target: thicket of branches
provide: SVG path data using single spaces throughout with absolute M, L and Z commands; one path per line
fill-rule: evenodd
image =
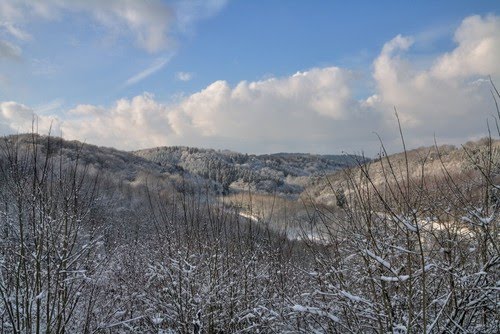
M 307 305 L 314 308 L 315 312 L 304 311 L 309 317 L 313 317 L 330 331 L 420 333 L 494 333 L 500 330 L 499 308 L 500 262 L 498 221 L 499 207 L 497 182 L 500 170 L 498 144 L 494 148 L 492 139 L 488 139 L 478 152 L 465 151 L 477 172 L 467 176 L 450 174 L 445 164 L 441 164 L 443 177 L 429 179 L 425 174 L 427 161 L 425 156 L 419 166 L 410 166 L 405 158 L 402 164 L 396 164 L 386 155 L 377 162 L 361 165 L 356 169 L 345 171 L 342 212 L 321 211 L 316 218 L 316 224 L 323 224 L 326 231 L 320 238 L 326 249 L 309 248 L 315 253 L 317 286 L 311 290 Z M 381 185 L 375 183 L 372 169 L 381 170 L 385 181 Z M 415 168 L 420 171 L 417 177 L 409 175 Z M 324 318 L 328 313 L 336 319 Z

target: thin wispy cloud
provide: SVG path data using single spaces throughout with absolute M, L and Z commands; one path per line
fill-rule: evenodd
M 16 39 L 25 41 L 31 39 L 30 33 L 24 30 L 25 22 L 36 19 L 41 19 L 53 21 L 71 12 L 79 14 L 96 22 L 110 32 L 117 31 L 123 32 L 125 36 L 132 36 L 137 46 L 151 53 L 159 52 L 171 46 L 169 33 L 173 24 L 172 9 L 165 3 L 159 0 L 143 1 L 133 1 L 111 0 L 102 1 L 72 0 L 48 0 L 44 1 L 28 0 L 21 1 L 15 0 L 2 0 L 0 4 L 0 31 L 5 31 Z
M 227 0 L 209 0 L 205 1 L 189 0 L 183 0 L 185 1 L 180 1 L 175 4 L 174 9 L 176 19 L 178 28 L 182 31 L 189 31 L 192 27 L 194 22 L 211 17 L 219 12 L 226 6 L 229 1 Z
M 0 21 L 0 29 L 2 28 L 6 30 L 7 33 L 16 38 L 23 41 L 27 41 L 32 39 L 32 36 L 28 33 L 19 28 L 11 23 L 5 22 L 1 23 Z
M 57 98 L 45 104 L 40 105 L 34 108 L 34 110 L 36 114 L 41 115 L 53 113 L 60 110 L 64 105 L 64 99 L 60 98 Z
M 11 43 L 7 41 L 1 40 L 0 41 L 0 59 L 2 58 L 19 59 L 21 56 L 22 52 L 20 48 L 18 46 Z
M 201 20 L 213 16 L 222 10 L 227 5 L 227 0 L 185 0 L 173 3 L 160 0 L 140 1 L 109 0 L 103 1 L 75 0 L 47 0 L 43 1 L 31 0 L 1 0 L 0 5 L 0 33 L 5 33 L 17 40 L 26 41 L 32 40 L 32 35 L 24 29 L 27 22 L 39 19 L 54 21 L 70 13 L 75 13 L 91 19 L 112 32 L 120 31 L 125 35 L 133 36 L 136 46 L 150 53 L 156 53 L 166 49 L 171 49 L 175 44 L 175 32 L 193 29 L 196 23 Z
M 172 55 L 168 55 L 170 56 L 158 58 L 147 68 L 138 73 L 126 80 L 126 81 L 123 86 L 128 86 L 136 84 L 164 68 L 164 66 L 168 64 L 172 57 Z
M 177 80 L 183 81 L 185 82 L 190 81 L 193 77 L 193 73 L 189 72 L 177 72 L 176 75 Z

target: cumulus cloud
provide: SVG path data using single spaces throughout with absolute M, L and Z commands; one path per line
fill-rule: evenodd
M 500 29 L 500 18 L 495 16 L 480 17 L 474 16 L 465 19 L 455 32 L 456 47 L 451 51 L 438 56 L 430 67 L 420 70 L 404 55 L 411 50 L 412 41 L 410 37 L 398 36 L 384 45 L 381 53 L 374 62 L 374 71 L 373 75 L 377 88 L 377 93 L 364 102 L 379 110 L 391 110 L 393 106 L 397 107 L 406 128 L 416 134 L 413 139 L 415 143 L 422 139 L 427 139 L 435 133 L 446 141 L 458 141 L 458 137 L 477 137 L 484 133 L 485 121 L 492 111 L 493 104 L 488 80 L 484 80 L 490 74 L 497 83 L 500 78 L 500 65 L 497 60 L 500 56 L 500 38 L 497 33 Z
M 50 124 L 68 138 L 125 149 L 133 149 L 164 145 L 186 145 L 212 147 L 226 147 L 247 151 L 267 152 L 288 150 L 315 151 L 326 151 L 331 145 L 330 141 L 337 137 L 359 142 L 364 139 L 354 131 L 353 127 L 369 135 L 369 130 L 362 121 L 371 118 L 376 123 L 377 117 L 359 108 L 350 108 L 348 104 L 356 105 L 350 96 L 349 83 L 354 77 L 354 73 L 334 67 L 299 72 L 288 77 L 276 78 L 253 82 L 241 82 L 232 88 L 225 80 L 215 82 L 199 92 L 187 97 L 175 104 L 164 104 L 156 101 L 152 94 L 144 93 L 133 98 L 119 100 L 111 107 L 82 104 L 68 111 L 63 119 L 54 121 L 53 117 L 44 114 L 38 115 L 39 132 L 48 131 Z M 2 133 L 10 133 L 30 131 L 35 111 L 30 107 L 14 102 L 3 102 L 1 106 L 0 120 Z
M 89 105 L 79 105 L 68 113 L 72 116 L 61 123 L 63 136 L 97 144 L 127 149 L 165 145 L 165 140 L 170 132 L 167 117 L 167 110 L 165 106 L 155 101 L 153 95 L 145 93 L 129 100 L 125 99 L 118 100 L 115 105 L 108 109 L 101 107 Z
M 68 111 L 68 114 L 72 116 L 83 117 L 93 117 L 103 115 L 106 111 L 105 107 L 86 104 L 81 104 L 72 109 Z
M 334 67 L 313 69 L 286 77 L 253 82 L 243 81 L 232 87 L 225 81 L 217 81 L 197 93 L 191 95 L 174 104 L 158 103 L 150 93 L 119 101 L 112 107 L 107 109 L 86 105 L 79 106 L 70 112 L 74 118 L 65 120 L 62 125 L 63 133 L 70 138 L 83 140 L 92 138 L 95 143 L 129 149 L 162 145 L 186 145 L 212 147 L 226 147 L 245 151 L 268 152 L 280 150 L 326 151 L 334 145 L 335 138 L 354 142 L 351 146 L 360 149 L 370 135 L 370 126 L 376 123 L 378 118 L 375 111 L 362 109 L 352 97 L 349 86 L 355 76 L 352 72 Z
M 7 134 L 11 134 L 29 132 L 36 129 L 42 133 L 47 133 L 52 130 L 57 129 L 58 131 L 58 124 L 56 119 L 50 117 L 38 116 L 35 113 L 33 109 L 25 105 L 11 101 L 6 102 L 0 102 L 0 133 L 4 135 Z
M 289 125 L 297 121 L 303 125 L 307 124 L 308 120 L 317 120 L 321 119 L 325 122 L 349 119 L 356 116 L 358 110 L 349 106 L 353 101 L 350 95 L 349 82 L 353 73 L 334 67 L 319 69 L 315 69 L 305 72 L 299 72 L 292 76 L 283 78 L 272 78 L 267 80 L 254 82 L 241 82 L 232 88 L 224 81 L 217 81 L 198 93 L 191 95 L 170 112 L 169 118 L 173 128 L 179 133 L 197 132 L 205 136 L 222 135 L 231 137 L 238 136 L 250 139 L 255 136 L 256 131 L 262 132 L 272 141 L 297 135 L 289 132 L 290 127 L 282 127 L 280 123 Z M 259 131 L 265 128 L 269 125 L 266 131 Z
M 378 151 L 379 144 L 373 131 L 380 133 L 391 150 L 400 150 L 393 107 L 397 107 L 410 146 L 427 145 L 432 144 L 435 132 L 443 143 L 459 143 L 485 134 L 485 119 L 495 111 L 487 75 L 491 75 L 496 83 L 500 82 L 500 65 L 493 60 L 500 58 L 500 41 L 496 35 L 500 18 L 493 16 L 482 17 L 474 16 L 465 19 L 455 32 L 456 47 L 438 56 L 425 69 L 412 53 L 413 37 L 399 35 L 387 42 L 373 62 L 373 72 L 369 75 L 337 67 L 315 68 L 288 76 L 257 81 L 242 81 L 233 86 L 223 80 L 214 82 L 203 89 L 174 103 L 162 103 L 146 92 L 130 99 L 121 99 L 111 107 L 80 105 L 69 112 L 60 125 L 65 137 L 125 149 L 133 149 L 163 145 L 185 145 L 224 148 L 250 152 L 302 151 L 317 152 L 364 151 L 371 155 Z M 2 112 L 2 126 L 14 129 L 10 124 L 22 124 L 21 119 L 29 118 L 29 108 L 7 106 L 11 112 Z M 360 85 L 359 80 L 368 80 L 369 84 Z M 15 119 L 13 110 L 18 110 L 20 116 Z M 374 89 L 367 94 L 365 90 L 367 86 Z
M 31 126 L 31 121 L 34 116 L 33 110 L 26 106 L 12 101 L 8 102 L 4 102 L 0 103 L 0 124 L 2 124 L 2 130 L 8 133 L 11 133 L 18 130 L 25 131 Z
M 476 15 L 465 19 L 455 33 L 454 39 L 458 45 L 454 50 L 443 55 L 437 60 L 430 72 L 440 79 L 454 79 L 467 77 L 473 75 L 498 75 L 500 71 L 499 61 L 500 47 L 500 21 L 498 17 L 491 15 L 483 18 Z

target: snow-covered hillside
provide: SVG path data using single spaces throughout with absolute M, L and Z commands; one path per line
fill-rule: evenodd
M 310 183 L 311 178 L 318 177 L 345 168 L 355 165 L 358 161 L 367 161 L 361 157 L 350 155 L 321 155 L 290 153 L 282 153 L 263 155 L 251 155 L 228 151 L 218 151 L 210 149 L 203 149 L 184 147 L 160 147 L 133 152 L 138 156 L 157 163 L 161 166 L 178 166 L 187 171 L 218 183 L 224 193 L 240 190 L 271 194 L 276 193 L 291 197 L 295 197 L 300 194 L 306 185 Z

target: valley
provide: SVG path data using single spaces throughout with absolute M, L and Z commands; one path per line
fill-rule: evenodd
M 0 253 L 2 260 L 1 302 L 2 332 L 16 332 L 18 328 L 38 328 L 49 331 L 65 322 L 65 329 L 78 332 L 85 328 L 104 333 L 172 330 L 189 333 L 197 320 L 209 333 L 217 330 L 279 332 L 339 331 L 343 329 L 402 330 L 409 322 L 412 328 L 453 328 L 455 322 L 493 333 L 496 324 L 494 315 L 499 282 L 498 229 L 500 203 L 497 199 L 497 184 L 500 173 L 499 141 L 487 139 L 468 143 L 459 148 L 448 146 L 421 148 L 372 160 L 354 156 L 320 156 L 303 154 L 247 155 L 231 152 L 179 147 L 165 147 L 133 152 L 120 151 L 52 137 L 27 134 L 0 138 Z M 409 302 L 414 305 L 410 313 L 401 312 Z M 70 314 L 60 305 L 72 305 Z

